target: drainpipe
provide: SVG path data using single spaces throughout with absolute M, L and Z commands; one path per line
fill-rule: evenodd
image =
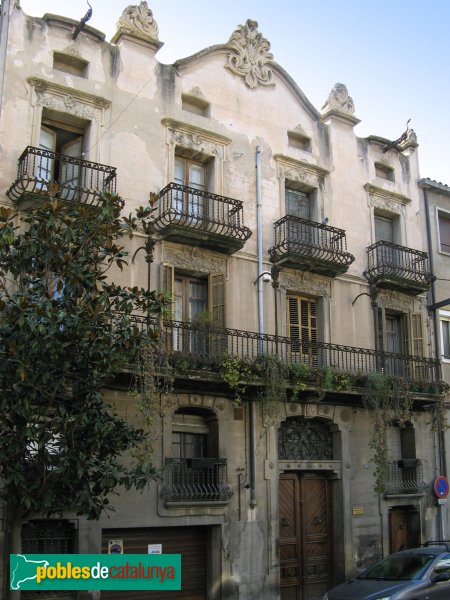
M 260 335 L 264 335 L 263 292 L 263 283 L 262 279 L 263 269 L 262 219 L 262 203 L 261 150 L 258 145 L 256 148 L 256 185 L 257 207 L 257 265 L 258 269 L 257 278 L 258 310 L 258 330 Z M 254 400 L 251 398 L 249 402 L 249 452 L 250 456 L 249 465 L 250 491 L 250 508 L 253 509 L 257 506 L 256 497 L 256 458 L 254 428 L 255 424 L 254 419 Z M 259 346 L 259 352 L 263 351 L 263 343 L 261 339 Z
M 262 231 L 262 200 L 261 165 L 261 151 L 259 145 L 256 148 L 256 184 L 257 206 L 257 246 L 258 280 L 257 279 L 258 304 L 259 334 L 264 335 L 264 318 L 263 295 L 263 282 L 261 276 L 263 272 L 263 254 Z
M 4 82 L 6 65 L 6 61 L 8 41 L 11 10 L 10 0 L 3 0 L 1 4 L 0 27 L 0 116 L 2 111 L 3 95 Z
M 423 187 L 427 242 L 428 249 L 430 270 L 432 278 L 431 287 L 431 300 L 434 334 L 434 345 L 435 359 L 437 362 L 440 351 L 438 338 L 439 326 L 436 311 L 436 299 L 434 271 L 433 250 L 431 231 L 431 226 L 429 210 L 429 201 L 426 187 Z M 438 446 L 440 466 L 440 474 L 446 476 L 447 472 L 445 433 L 439 425 L 438 432 Z M 440 527 L 441 539 L 447 539 L 444 515 L 444 507 L 440 505 L 438 507 L 440 518 Z M 436 363 L 436 381 L 440 380 L 440 371 L 439 364 Z

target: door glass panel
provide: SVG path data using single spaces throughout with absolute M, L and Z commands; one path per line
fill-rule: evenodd
M 60 168 L 60 197 L 63 198 L 73 200 L 79 196 L 80 176 L 80 165 L 63 160 L 62 158 Z M 79 137 L 62 146 L 61 153 L 65 156 L 73 158 L 80 158 L 82 149 L 82 138 Z
M 184 185 L 185 173 L 185 160 L 176 158 L 174 168 L 174 182 L 179 185 Z M 176 211 L 181 213 L 183 210 L 183 191 L 175 190 L 173 195 L 172 206 Z
M 38 156 L 35 168 L 35 175 L 38 180 L 38 187 L 42 188 L 44 183 L 50 182 L 53 178 L 54 159 L 47 156 Z M 56 134 L 52 131 L 43 127 L 40 133 L 39 148 L 51 152 L 55 152 L 56 138 Z
M 204 168 L 202 165 L 190 164 L 189 169 L 189 180 L 188 187 L 204 191 L 205 186 L 204 183 Z M 203 209 L 204 199 L 202 195 L 198 195 L 194 193 L 189 193 L 189 214 L 201 217 L 203 214 Z

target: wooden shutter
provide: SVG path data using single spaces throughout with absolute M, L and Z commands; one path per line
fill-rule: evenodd
M 211 323 L 214 328 L 225 328 L 225 274 L 211 274 L 209 277 L 209 310 L 211 317 Z M 212 330 L 209 335 L 209 351 L 212 356 L 221 356 L 227 349 L 227 337 L 225 332 L 217 331 Z
M 410 333 L 411 347 L 410 351 L 412 355 L 422 357 L 424 349 L 423 346 L 423 339 L 422 316 L 420 313 L 415 313 L 410 316 Z
M 171 305 L 170 305 L 168 318 L 172 320 L 174 319 L 174 269 L 173 265 L 163 263 L 161 273 L 161 287 L 171 297 Z M 163 346 L 165 351 L 169 353 L 178 350 L 180 330 L 176 328 L 171 328 L 167 326 L 163 328 Z
M 290 296 L 287 303 L 288 311 L 288 335 L 291 340 L 291 350 L 294 352 L 299 352 L 303 355 L 302 362 L 308 362 L 308 356 L 317 355 L 318 330 L 317 325 L 317 307 L 316 300 L 299 297 Z
M 393 224 L 392 219 L 386 217 L 382 217 L 376 214 L 375 219 L 375 238 L 377 242 L 382 241 L 393 242 Z
M 225 327 L 225 274 L 211 274 L 209 277 L 209 309 L 211 316 L 212 325 L 215 327 Z
M 286 189 L 285 192 L 285 202 L 286 214 L 309 220 L 311 219 L 311 206 L 310 197 L 308 193 L 302 192 L 296 190 Z

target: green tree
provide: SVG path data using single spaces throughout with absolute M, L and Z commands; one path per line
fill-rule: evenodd
M 162 314 L 166 305 L 165 298 L 157 292 L 115 285 L 106 274 L 111 267 L 124 269 L 126 253 L 119 243 L 125 234 L 131 237 L 138 224 L 138 217 L 121 217 L 122 200 L 118 196 L 105 194 L 97 207 L 83 206 L 52 199 L 22 213 L 22 220 L 9 208 L 0 208 L 0 496 L 6 504 L 8 519 L 12 526 L 12 552 L 20 552 L 20 530 L 22 521 L 34 513 L 59 514 L 66 509 L 76 509 L 79 515 L 96 519 L 107 508 L 111 493 L 132 487 L 142 489 L 154 474 L 152 465 L 136 458 L 132 449 L 138 450 L 147 433 L 120 418 L 102 397 L 102 392 L 126 365 L 135 363 L 140 353 L 156 342 L 148 328 L 138 327 L 132 316 L 137 310 L 150 317 Z M 142 219 L 149 215 L 141 209 L 137 215 Z

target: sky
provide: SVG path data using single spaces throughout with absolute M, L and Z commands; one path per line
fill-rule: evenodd
M 258 29 L 270 43 L 274 60 L 287 71 L 315 107 L 320 110 L 335 83 L 340 82 L 346 85 L 355 105 L 355 116 L 362 121 L 354 130 L 359 137 L 373 135 L 395 140 L 405 131 L 407 120 L 418 136 L 421 177 L 427 177 L 450 185 L 450 157 L 447 152 L 450 139 L 450 31 L 450 0 L 276 0 L 229 0 L 222 2 L 211 0 L 146 0 L 159 27 L 159 38 L 165 44 L 156 56 L 160 62 L 169 64 L 214 44 L 226 43 L 236 27 L 250 18 L 258 22 Z M 47 12 L 80 20 L 88 10 L 87 0 L 20 0 L 20 6 L 27 15 L 42 17 Z M 94 12 L 88 24 L 105 33 L 109 42 L 116 29 L 116 22 L 128 4 L 139 4 L 141 0 L 89 0 Z

